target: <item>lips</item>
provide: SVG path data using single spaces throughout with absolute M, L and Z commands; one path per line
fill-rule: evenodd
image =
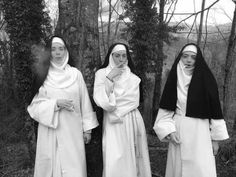
M 185 67 L 193 67 L 193 65 L 187 64 L 185 64 Z

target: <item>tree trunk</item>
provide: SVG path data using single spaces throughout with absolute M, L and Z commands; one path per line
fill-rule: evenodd
M 200 45 L 201 41 L 202 33 L 203 19 L 204 15 L 205 1 L 206 0 L 202 0 L 202 4 L 201 11 L 202 9 L 200 20 L 199 30 L 197 42 L 197 45 Z
M 107 47 L 108 49 L 110 45 L 110 41 L 111 27 L 111 23 L 112 11 L 111 6 L 112 8 L 111 0 L 108 1 L 109 5 L 109 15 L 108 20 L 107 35 Z
M 99 0 L 59 0 L 59 18 L 55 33 L 63 37 L 67 43 L 70 51 L 70 53 L 75 61 L 77 68 L 81 70 L 85 79 L 90 94 L 92 93 L 92 89 L 94 78 L 94 73 L 97 68 L 101 65 L 101 61 L 99 53 L 98 15 Z
M 77 68 L 82 72 L 91 97 L 92 94 L 93 86 L 95 72 L 100 65 L 101 67 L 101 62 L 99 48 L 98 16 L 99 0 L 59 0 L 59 18 L 55 33 L 62 36 L 65 40 L 69 47 L 70 53 L 75 61 Z M 86 146 L 87 171 L 88 177 L 102 177 L 102 168 L 101 131 L 101 127 L 100 126 L 93 131 L 92 136 L 92 140 L 90 144 Z M 96 113 L 101 126 L 102 114 L 101 111 Z M 91 100 L 95 108 L 99 110 L 95 105 L 92 99 Z
M 155 84 L 154 89 L 153 104 L 152 121 L 152 125 L 153 125 L 156 118 L 157 112 L 159 107 L 159 103 L 161 94 L 161 87 L 163 62 L 164 58 L 163 47 L 163 41 L 161 37 L 165 35 L 163 33 L 162 35 L 164 24 L 164 12 L 165 0 L 160 0 L 159 5 L 160 10 L 159 11 L 159 35 L 160 37 L 157 45 L 158 49 L 157 48 L 158 56 L 156 63 L 155 81 L 154 84 Z
M 100 3 L 100 9 L 101 9 L 99 13 L 101 26 L 100 29 L 101 27 L 101 38 L 102 38 L 100 43 L 102 47 L 99 49 L 104 50 L 99 52 L 101 52 L 100 56 L 104 56 L 106 53 L 107 49 L 105 39 L 105 37 L 104 32 L 105 34 L 104 29 L 104 25 L 102 17 L 103 9 L 103 5 L 101 0 Z
M 234 15 L 231 29 L 231 33 L 229 39 L 228 47 L 227 51 L 225 67 L 225 75 L 223 91 L 224 95 L 223 96 L 224 99 L 222 100 L 224 101 L 223 106 L 223 112 L 226 119 L 229 119 L 230 117 L 230 110 L 232 90 L 230 88 L 232 85 L 232 75 L 235 63 L 236 51 L 236 6 L 235 8 Z M 234 122 L 235 126 L 234 126 L 236 129 L 236 119 L 234 118 L 235 119 Z

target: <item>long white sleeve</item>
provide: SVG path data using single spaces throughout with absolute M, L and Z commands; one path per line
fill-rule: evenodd
M 158 111 L 157 117 L 153 128 L 156 133 L 158 137 L 161 141 L 169 134 L 176 131 L 175 124 L 173 120 L 173 118 L 174 112 L 163 109 L 160 108 Z
M 79 71 L 78 77 L 79 81 L 80 100 L 81 112 L 82 116 L 83 130 L 84 132 L 92 129 L 98 126 L 99 125 L 97 119 L 96 114 L 93 110 L 89 96 L 87 88 L 82 75 Z
M 109 112 L 111 112 L 115 110 L 116 108 L 116 101 L 114 92 L 110 91 L 111 89 L 112 91 L 113 83 L 111 82 L 106 78 L 104 70 L 100 70 L 96 72 L 95 77 L 94 89 L 94 93 L 93 97 L 96 104 L 100 107 Z
M 57 128 L 58 124 L 58 117 L 59 111 L 56 110 L 56 101 L 55 99 L 51 99 L 47 97 L 46 92 L 43 88 L 42 86 L 39 90 L 39 92 L 33 99 L 31 103 L 27 108 L 27 110 L 29 114 L 31 117 L 32 118 L 41 124 L 48 127 L 55 128 L 53 129 Z
M 227 130 L 225 121 L 222 119 L 217 120 L 215 119 L 211 119 L 210 124 L 211 136 L 212 140 L 224 140 L 229 138 L 229 136 Z

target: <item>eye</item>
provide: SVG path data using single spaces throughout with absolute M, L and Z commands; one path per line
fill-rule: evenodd
M 116 53 L 114 53 L 113 56 L 117 58 L 120 57 L 120 54 Z
M 192 55 L 191 58 L 194 60 L 196 60 L 196 55 Z
M 185 54 L 181 56 L 184 58 L 187 58 L 189 56 Z
M 125 54 L 123 54 L 122 57 L 125 58 L 128 56 Z

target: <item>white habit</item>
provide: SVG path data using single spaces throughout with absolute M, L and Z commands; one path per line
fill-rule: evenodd
M 34 177 L 87 177 L 86 168 L 85 149 L 83 137 L 83 132 L 90 130 L 98 126 L 96 115 L 93 111 L 86 86 L 80 71 L 68 65 L 61 71 L 51 65 L 50 67 L 48 76 L 43 85 L 40 87 L 39 92 L 28 107 L 28 112 L 32 118 L 39 122 L 35 168 Z M 73 100 L 74 110 L 72 111 L 68 111 L 64 109 L 58 110 L 56 103 L 56 99 L 68 99 Z M 54 75 L 57 80 L 50 80 L 52 75 Z
M 188 117 L 185 116 L 186 110 L 186 105 L 188 89 L 189 84 L 191 79 L 191 75 L 186 75 L 183 71 L 182 66 L 180 61 L 177 67 L 178 80 L 177 85 L 177 99 L 176 112 L 163 109 L 159 109 L 156 121 L 154 125 L 154 129 L 160 140 L 164 141 L 166 136 L 171 133 L 176 131 L 178 133 L 180 140 L 180 145 L 176 145 L 176 146 L 171 143 L 169 143 L 166 172 L 165 177 L 216 177 L 216 171 L 215 158 L 213 154 L 212 144 L 212 140 L 223 140 L 228 138 L 228 135 L 225 122 L 223 119 L 217 120 L 211 119 L 211 121 L 208 119 L 204 119 Z
M 146 133 L 142 117 L 137 108 L 139 105 L 139 88 L 140 80 L 137 76 L 130 72 L 129 68 L 126 68 L 126 74 L 124 74 L 123 78 L 117 80 L 113 82 L 109 81 L 106 77 L 110 70 L 109 67 L 97 70 L 95 77 L 94 92 L 94 99 L 97 105 L 104 109 L 103 132 L 103 141 L 102 139 L 103 147 L 103 163 L 104 161 L 103 177 L 151 177 L 151 174 L 149 158 L 147 142 Z M 107 94 L 109 90 L 114 90 L 109 94 Z

